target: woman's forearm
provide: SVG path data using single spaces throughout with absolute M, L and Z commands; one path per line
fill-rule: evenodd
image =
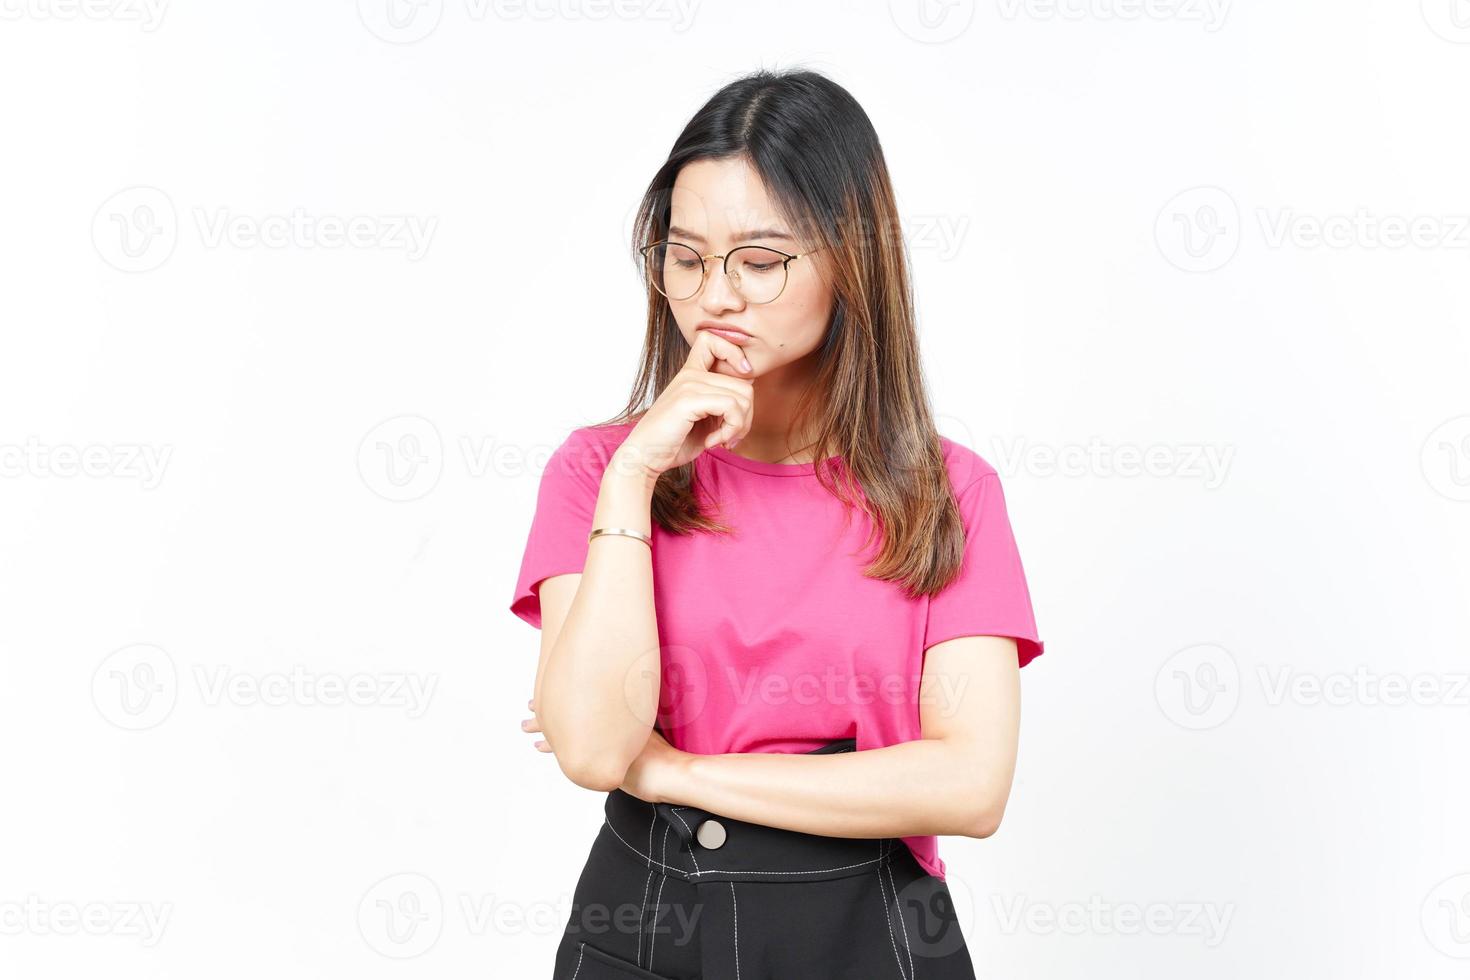
M 809 833 L 846 837 L 937 835 L 989 836 L 997 826 L 1009 792 L 1009 770 L 1003 759 L 987 760 L 983 752 L 951 740 L 932 737 L 859 752 L 822 754 L 740 753 L 706 755 L 684 754 L 669 778 L 665 798 L 742 820 Z
M 647 544 L 625 535 L 605 535 L 591 539 L 575 596 L 547 659 L 537 696 L 538 714 L 545 735 L 565 773 L 581 786 L 605 791 L 617 786 L 628 766 L 647 742 L 656 716 L 660 678 L 659 641 L 654 607 L 651 552 Z M 620 527 L 651 534 L 651 504 L 654 482 L 641 465 L 615 453 L 603 474 L 592 527 Z

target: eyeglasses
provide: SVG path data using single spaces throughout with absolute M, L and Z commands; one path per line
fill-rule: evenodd
M 641 247 L 640 252 L 644 255 L 646 278 L 656 290 L 670 300 L 681 301 L 693 298 L 701 289 L 707 277 L 707 259 L 721 259 L 724 271 L 734 290 L 750 304 L 769 304 L 781 295 L 789 279 L 789 263 L 818 251 L 821 247 L 797 255 L 762 246 L 740 246 L 724 254 L 701 255 L 693 247 L 669 241 L 660 241 Z

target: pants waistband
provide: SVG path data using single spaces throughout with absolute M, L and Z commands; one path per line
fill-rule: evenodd
M 872 873 L 905 844 L 898 838 L 850 838 L 811 834 L 740 820 L 697 807 L 644 801 L 616 788 L 606 796 L 603 835 L 610 835 L 609 844 L 623 849 L 655 871 L 690 881 L 817 881 Z M 854 738 L 834 741 L 805 754 L 823 754 L 856 750 Z

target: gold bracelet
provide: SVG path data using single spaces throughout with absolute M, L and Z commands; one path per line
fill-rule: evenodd
M 648 535 L 634 529 L 624 528 L 605 528 L 593 529 L 588 536 L 589 544 L 593 538 L 603 535 L 623 535 L 637 538 L 643 541 L 651 547 L 651 537 Z

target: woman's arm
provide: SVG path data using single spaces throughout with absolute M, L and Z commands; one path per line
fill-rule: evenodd
M 738 819 L 809 833 L 847 837 L 934 835 L 991 836 L 999 826 L 1009 795 L 1016 763 L 1020 710 L 1019 670 L 1016 641 L 1006 637 L 962 636 L 936 644 L 926 652 L 920 701 L 922 739 L 859 752 L 826 754 L 742 753 L 703 755 L 678 752 L 667 754 L 668 762 L 636 775 L 645 783 L 634 788 L 657 795 L 664 801 L 695 806 Z
M 656 716 L 660 677 L 660 658 L 653 592 L 651 551 L 646 543 L 622 535 L 602 535 L 590 540 L 583 572 L 549 577 L 541 582 L 542 635 L 534 691 L 535 712 L 541 728 L 567 778 L 584 787 L 605 792 L 619 785 L 629 764 L 644 748 Z M 651 534 L 651 501 L 656 480 L 639 461 L 615 452 L 603 474 L 592 527 L 620 527 Z

